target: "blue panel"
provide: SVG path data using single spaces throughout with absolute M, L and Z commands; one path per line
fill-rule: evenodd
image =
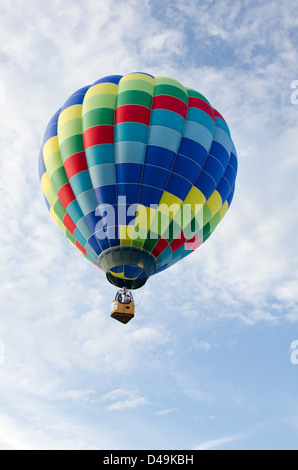
M 144 277 L 144 271 L 140 268 L 136 266 L 124 265 L 124 276 L 130 279 L 140 279 Z
M 170 246 L 168 246 L 156 259 L 158 265 L 160 266 L 171 261 L 172 259 L 172 250 Z
M 216 187 L 215 181 L 214 181 L 210 175 L 202 170 L 199 175 L 194 185 L 196 187 L 203 193 L 207 200 L 210 197 Z
M 151 275 L 157 274 L 165 270 L 166 268 L 167 270 L 168 265 L 166 264 L 161 266 Z
M 179 147 L 181 139 L 181 134 L 169 128 L 161 126 L 150 126 L 148 141 L 148 145 L 153 145 L 163 147 L 168 149 L 176 153 Z
M 89 169 L 90 175 L 92 181 L 93 187 L 98 187 L 108 185 L 114 185 L 116 182 L 115 167 L 114 163 L 110 163 L 106 164 L 102 164 L 95 166 L 94 166 Z
M 92 184 L 90 178 L 89 171 L 85 170 L 73 176 L 69 181 L 73 190 L 74 194 L 77 195 L 90 189 L 92 189 Z
M 117 221 L 117 225 L 128 225 L 135 221 L 137 208 L 137 203 L 133 203 L 131 204 L 129 203 L 125 205 L 119 204 L 117 208 L 117 215 L 118 219 Z
M 150 207 L 151 203 L 152 205 L 156 204 L 155 205 L 159 204 L 159 203 L 164 191 L 151 187 L 152 186 L 141 185 L 139 203 L 147 207 Z
M 115 163 L 144 163 L 145 152 L 146 150 L 146 144 L 139 142 L 116 142 L 115 145 Z
M 233 170 L 232 166 L 228 165 L 227 169 L 226 170 L 224 175 L 225 177 L 228 181 L 229 182 L 231 187 L 233 187 L 235 182 L 236 176 L 234 169 Z
M 80 231 L 76 228 L 74 231 L 73 235 L 78 242 L 84 247 L 85 247 L 86 241 L 84 237 L 82 235 Z
M 170 172 L 169 170 L 162 169 L 162 168 L 146 164 L 145 163 L 144 168 L 142 183 L 143 184 L 156 187 L 157 188 L 164 190 L 165 187 L 169 176 Z
M 91 147 L 85 150 L 87 163 L 89 168 L 89 169 L 93 166 L 100 164 L 110 163 L 114 163 L 114 145 L 112 144 L 100 144 Z
M 60 108 L 51 119 L 47 126 L 44 136 L 43 140 L 43 144 L 52 137 L 57 136 L 57 126 L 58 120 L 61 110 L 61 108 Z
M 234 186 L 227 199 L 227 202 L 230 207 L 230 205 L 234 196 L 235 188 L 235 186 Z
M 172 263 L 177 262 L 180 258 L 181 260 L 181 258 L 185 252 L 185 245 L 182 245 L 182 246 L 178 248 L 178 249 L 173 252 L 172 259 Z
M 215 181 L 217 185 L 221 179 L 225 171 L 225 170 L 220 162 L 214 157 L 210 155 L 209 155 L 203 167 L 203 170 L 210 174 Z
M 47 207 L 50 212 L 51 207 L 48 201 L 44 195 L 44 199 Z
M 150 122 L 150 126 L 164 126 L 166 122 L 167 127 L 177 131 L 177 132 L 182 133 L 184 128 L 185 120 L 182 116 L 176 113 L 169 110 L 159 109 L 153 109 L 151 113 Z
M 119 196 L 126 196 L 126 201 L 128 205 L 130 205 L 137 202 L 138 200 L 139 191 L 140 185 L 138 184 L 133 184 L 119 183 L 121 184 L 117 184 L 118 197 Z
M 222 129 L 217 127 L 215 130 L 214 136 L 213 138 L 215 142 L 217 142 L 223 146 L 226 150 L 228 154 L 230 154 L 232 149 L 232 143 L 231 139 L 227 133 L 223 130 Z
M 224 120 L 217 116 L 215 116 L 215 124 L 217 128 L 221 128 L 223 130 L 227 133 L 230 138 L 231 136 L 230 131 L 228 127 L 228 126 Z
M 93 233 L 85 218 L 83 216 L 77 223 L 77 227 L 80 232 L 86 241 L 87 240 L 88 240 Z
M 123 272 L 123 267 L 124 269 L 123 265 L 119 265 L 121 266 L 116 266 L 111 269 L 111 272 L 114 273 L 119 274 Z
M 109 242 L 111 247 L 120 246 L 121 243 L 119 238 L 117 238 L 113 237 L 109 237 Z M 118 227 L 115 227 L 115 231 L 116 237 L 118 236 L 117 235 Z
M 201 168 L 199 165 L 192 160 L 182 155 L 178 155 L 173 168 L 173 173 L 176 173 L 182 176 L 187 179 L 192 183 L 193 183 L 198 175 Z
M 96 231 L 96 226 L 98 222 L 103 218 L 97 214 L 99 214 L 99 211 L 93 211 L 91 212 L 85 216 L 85 218 L 92 232 L 95 233 Z
M 225 169 L 227 167 L 230 157 L 230 155 L 222 145 L 215 141 L 214 140 L 210 149 L 210 154 L 215 156 L 221 162 Z
M 192 159 L 198 163 L 201 167 L 205 160 L 207 153 L 206 149 L 203 146 L 196 142 L 190 139 L 183 137 L 179 150 L 179 154 L 186 156 Z
M 228 181 L 224 176 L 216 188 L 219 193 L 221 196 L 223 204 L 227 199 L 231 191 L 231 187 Z
M 185 179 L 177 175 L 172 173 L 168 182 L 166 189 L 166 191 L 183 200 L 185 199 L 192 186 L 192 184 Z
M 172 167 L 174 159 L 175 159 L 176 153 L 171 151 L 167 149 L 156 146 L 151 146 L 149 145 L 147 146 L 145 163 L 148 164 L 159 166 L 166 169 L 170 170 Z
M 97 254 L 100 255 L 101 252 L 111 247 L 108 239 L 106 238 L 102 239 L 98 239 L 94 234 L 88 241 L 89 243 Z
M 206 128 L 200 124 L 191 121 L 187 121 L 186 124 L 185 129 L 183 134 L 185 138 L 188 138 L 198 143 L 203 146 L 206 150 L 208 152 L 210 148 L 213 138 L 213 134 Z
M 116 176 L 117 184 L 122 183 L 140 183 L 143 167 L 144 166 L 140 164 L 130 163 L 120 163 L 115 165 L 116 169 Z
M 94 234 L 99 243 L 101 247 L 105 246 L 108 244 L 112 246 L 115 246 L 120 245 L 120 241 L 118 237 L 118 227 L 116 226 L 104 226 Z
M 102 83 L 114 83 L 118 85 L 119 82 L 122 77 L 121 75 L 108 75 L 110 76 L 106 76 L 96 81 L 93 85 L 99 84 Z
M 202 110 L 195 108 L 190 107 L 188 110 L 187 117 L 187 121 L 193 121 L 201 124 L 208 129 L 213 134 L 215 129 L 215 125 L 213 119 L 206 113 Z
M 98 203 L 93 189 L 88 190 L 90 191 L 86 191 L 78 195 L 76 199 L 84 215 L 92 211 L 95 211 L 98 205 Z
M 94 191 L 98 204 L 109 204 L 113 205 L 117 204 L 116 191 L 116 185 L 108 185 L 110 186 L 106 186 L 95 188 Z
M 39 156 L 38 163 L 38 167 L 39 175 L 40 179 L 41 179 L 43 175 L 46 171 L 46 167 L 45 167 L 43 155 L 42 151 L 40 151 Z
M 98 222 L 96 226 L 96 230 L 94 231 L 99 231 L 104 225 L 111 226 L 117 225 L 118 221 L 118 205 L 102 204 L 97 207 L 97 209 L 94 214 L 98 217 Z
M 83 215 L 80 207 L 76 199 L 67 206 L 67 212 L 75 224 L 77 224 L 77 221 L 81 219 Z
M 234 168 L 235 174 L 237 174 L 238 166 L 238 162 L 237 158 L 234 153 L 231 153 L 230 158 L 229 164 Z
M 83 103 L 84 99 L 86 93 L 90 87 L 91 86 L 87 86 L 80 89 L 70 96 L 61 109 L 61 112 L 67 108 L 74 105 L 80 105 Z
M 146 143 L 147 139 L 148 131 L 148 126 L 144 124 L 140 123 L 130 122 L 123 122 L 125 123 L 120 123 L 114 126 L 115 138 L 115 142 L 128 141 L 134 141 Z
M 151 74 L 137 71 L 129 73 L 126 75 L 138 74 L 145 75 L 150 77 L 154 79 L 155 77 L 152 75 Z

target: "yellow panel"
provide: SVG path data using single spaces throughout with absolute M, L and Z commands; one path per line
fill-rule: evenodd
M 105 93 L 107 93 L 115 95 L 117 94 L 118 85 L 113 83 L 100 83 L 89 88 L 85 96 L 85 100 L 86 99 L 91 96 L 98 94 Z
M 59 137 L 55 136 L 51 138 L 44 144 L 43 149 L 43 154 L 45 165 L 48 158 L 48 157 L 59 150 L 59 145 L 58 138 Z
M 184 203 L 190 205 L 193 212 L 196 214 L 202 209 L 202 205 L 206 204 L 206 199 L 202 192 L 197 188 L 194 185 L 189 192 L 187 196 L 184 201 Z
M 59 116 L 58 121 L 58 130 L 60 126 L 69 120 L 79 118 L 83 117 L 82 116 L 82 105 L 74 105 L 67 108 L 63 111 L 61 113 Z
M 142 205 L 138 205 L 137 208 L 137 213 L 135 221 L 135 225 L 145 229 L 149 230 L 155 215 L 157 211 L 156 209 L 150 208 Z
M 115 273 L 111 271 L 107 271 L 110 273 L 114 276 L 118 278 L 124 278 L 124 272 L 119 273 Z
M 222 199 L 220 195 L 217 190 L 215 190 L 207 201 L 207 204 L 211 211 L 213 217 L 218 211 L 222 205 Z
M 51 186 L 51 182 L 47 172 L 45 172 L 42 177 L 41 180 L 41 186 L 44 194 L 45 196 L 47 192 L 49 187 Z
M 173 219 L 179 210 L 182 203 L 181 199 L 165 191 L 162 197 L 158 207 L 158 210 L 166 215 L 169 215 L 172 211 L 173 215 Z
M 226 213 L 229 207 L 228 203 L 226 200 L 225 202 L 222 206 L 219 211 L 221 218 L 222 219 Z
M 131 229 L 134 229 L 134 227 L 120 225 L 118 228 L 119 228 L 119 230 L 120 242 L 121 246 L 131 246 L 132 243 L 132 239 L 130 237 L 131 233 Z
M 47 190 L 46 197 L 51 207 L 54 207 L 58 199 L 58 197 L 52 185 L 50 185 Z
M 143 80 L 149 82 L 150 84 L 154 84 L 154 78 L 151 77 L 147 75 L 138 73 L 133 73 L 128 75 L 127 75 L 121 78 L 121 80 L 122 82 L 127 80 L 136 79 Z
M 60 220 L 59 220 L 57 215 L 54 211 L 52 207 L 50 207 L 50 214 L 52 217 L 54 221 L 65 234 L 66 230 L 66 229 L 64 225 L 60 223 L 59 225 Z M 64 227 L 64 230 L 62 230 L 62 227 Z

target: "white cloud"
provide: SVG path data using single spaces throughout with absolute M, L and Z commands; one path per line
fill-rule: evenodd
M 148 401 L 143 397 L 139 397 L 137 398 L 133 398 L 120 401 L 113 403 L 106 408 L 110 411 L 120 411 L 124 410 L 133 409 L 148 404 Z
M 236 435 L 238 434 L 229 436 L 221 438 L 209 440 L 202 443 L 195 447 L 194 450 L 204 450 L 219 449 L 223 448 L 226 444 L 230 444 L 244 437 L 241 435 Z
M 178 410 L 178 408 L 171 408 L 163 410 L 162 410 L 155 413 L 158 416 L 164 416 L 169 414 Z

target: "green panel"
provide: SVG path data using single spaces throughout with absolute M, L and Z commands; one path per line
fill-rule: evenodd
M 50 178 L 51 178 L 52 174 L 59 168 L 63 166 L 63 163 L 61 157 L 60 151 L 58 150 L 50 155 L 47 159 L 46 162 L 46 166 L 47 172 Z
M 212 218 L 209 223 L 210 225 L 210 232 L 212 233 L 216 227 L 219 223 L 221 219 L 220 213 L 218 211 Z
M 173 96 L 181 100 L 187 104 L 188 104 L 188 97 L 184 90 L 181 89 L 175 86 L 170 85 L 166 84 L 162 84 L 155 86 L 154 95 L 168 95 Z
M 181 227 L 176 222 L 172 220 L 169 225 L 169 226 L 165 233 L 164 231 L 162 234 L 163 238 L 165 238 L 168 242 L 170 245 L 174 239 L 178 237 L 181 233 Z
M 84 148 L 83 139 L 82 135 L 76 135 L 67 139 L 63 142 L 60 145 L 60 149 L 61 155 L 63 162 L 70 156 L 80 152 L 84 151 Z
M 147 251 L 152 252 L 153 249 L 158 242 L 161 237 L 158 234 L 158 238 L 154 239 L 153 238 L 149 238 L 150 234 L 150 232 L 148 232 L 148 237 L 145 242 L 143 246 L 143 249 Z
M 201 99 L 207 103 L 212 107 L 209 101 L 200 93 L 195 90 L 188 88 L 187 87 L 187 92 L 189 97 L 195 97 Z
M 51 182 L 53 186 L 53 187 L 58 194 L 59 189 L 62 187 L 67 183 L 68 183 L 68 178 L 65 171 L 64 167 L 60 167 L 52 174 L 51 178 Z
M 82 134 L 82 122 L 81 118 L 76 118 L 78 119 L 72 119 L 59 126 L 59 142 L 60 144 L 65 140 L 70 137 L 77 134 Z
M 211 210 L 207 204 L 204 204 L 203 209 L 203 221 L 204 227 L 207 224 L 212 217 L 212 213 Z
M 53 208 L 54 210 L 54 211 L 60 220 L 62 221 L 66 213 L 65 209 L 60 200 L 58 199 Z
M 155 86 L 147 81 L 139 79 L 128 79 L 130 80 L 120 81 L 120 82 L 118 86 L 118 94 L 124 91 L 133 90 L 138 90 L 146 92 L 151 95 L 153 94 L 154 87 Z
M 94 109 L 84 114 L 82 118 L 83 130 L 99 125 L 114 125 L 114 109 L 108 108 L 100 108 L 98 109 Z
M 163 76 L 159 77 L 156 77 L 155 80 L 155 87 L 161 84 L 165 84 L 170 85 L 174 87 L 179 88 L 187 95 L 187 92 L 185 87 L 179 82 L 175 80 L 168 77 L 164 77 Z
M 140 105 L 148 108 L 151 109 L 152 105 L 152 95 L 148 93 L 142 91 L 130 90 L 131 91 L 126 91 L 122 92 L 117 95 L 116 103 L 116 107 L 119 107 L 125 105 Z
M 108 93 L 102 93 L 100 94 L 92 95 L 88 98 L 85 99 L 83 105 L 83 114 L 87 113 L 89 111 L 99 108 L 108 108 L 115 109 L 116 95 Z
M 132 240 L 132 246 L 140 248 L 143 248 L 144 242 L 145 241 L 141 238 L 136 238 L 138 239 Z

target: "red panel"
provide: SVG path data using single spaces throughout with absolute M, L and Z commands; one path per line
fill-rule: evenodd
M 164 95 L 157 95 L 153 97 L 152 109 L 164 109 L 172 111 L 177 113 L 186 118 L 187 114 L 187 104 L 178 98 L 172 96 Z
M 174 252 L 183 245 L 186 241 L 186 239 L 183 232 L 181 232 L 181 234 L 175 239 L 174 239 L 170 245 L 171 247 L 173 252 Z
M 208 114 L 210 115 L 214 122 L 215 122 L 214 114 L 214 110 L 208 103 L 201 99 L 196 97 L 189 97 L 189 101 L 188 106 L 191 107 L 197 108 L 202 110 Z
M 86 160 L 85 152 L 80 152 L 78 153 L 73 155 L 66 159 L 64 163 L 64 166 L 68 179 L 71 179 L 71 177 L 83 171 L 86 171 L 88 168 Z
M 135 105 L 125 105 L 118 107 L 115 111 L 115 124 L 126 122 L 136 122 L 144 124 L 149 125 L 150 120 L 150 116 L 151 110 L 145 106 Z
M 80 251 L 86 255 L 87 255 L 87 252 L 85 248 L 77 241 L 75 243 L 77 247 Z
M 199 236 L 197 232 L 195 235 L 195 236 L 190 239 L 186 241 L 185 245 L 185 249 L 188 251 L 194 251 L 202 244 L 202 240 L 199 239 Z
M 100 126 L 95 126 L 88 129 L 84 131 L 83 136 L 84 146 L 86 150 L 90 147 L 101 144 L 114 144 L 114 125 L 98 125 Z
M 58 192 L 58 197 L 65 209 L 66 209 L 69 204 L 74 200 L 76 199 L 76 198 L 71 187 L 70 183 L 66 183 L 63 187 L 62 186 Z
M 169 245 L 169 244 L 166 239 L 162 238 L 160 238 L 160 239 L 152 251 L 152 253 L 155 258 L 161 254 Z
M 69 230 L 72 235 L 73 233 L 76 228 L 76 226 L 68 214 L 66 214 L 63 219 L 63 223 L 68 230 Z
M 224 121 L 226 122 L 222 115 L 215 109 L 213 107 L 214 115 L 220 118 Z

